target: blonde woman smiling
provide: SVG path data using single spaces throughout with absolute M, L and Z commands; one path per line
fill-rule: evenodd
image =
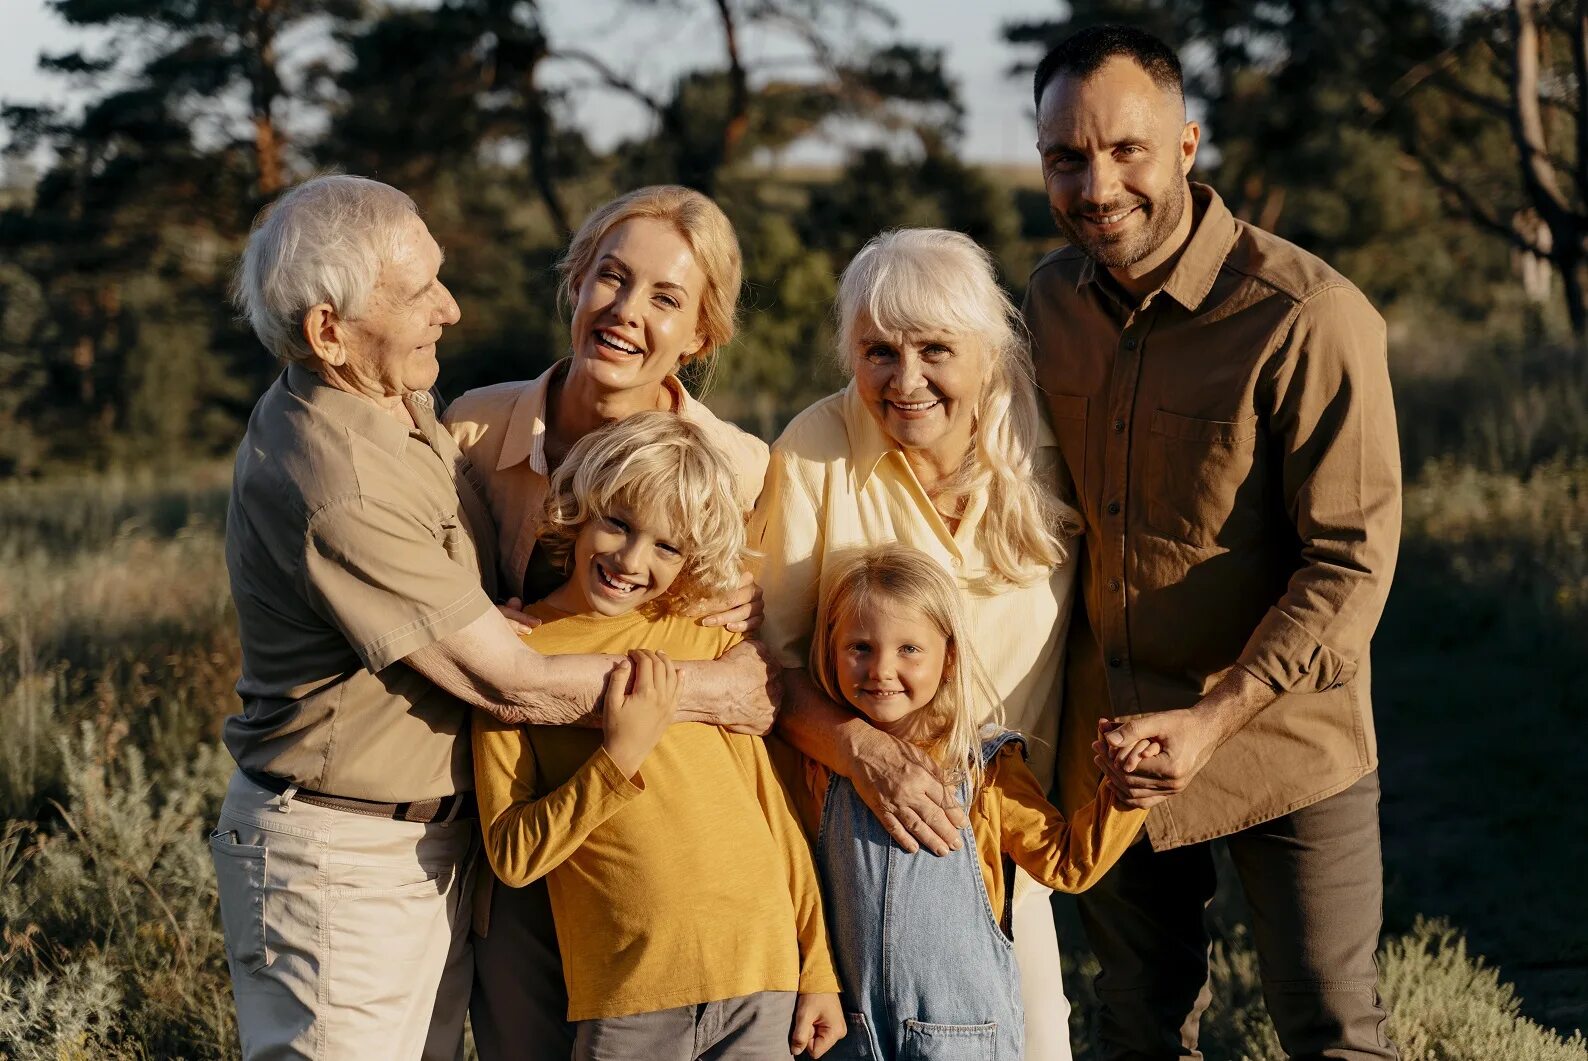
M 734 474 L 736 501 L 747 515 L 759 492 L 767 461 L 766 444 L 716 417 L 684 389 L 676 374 L 682 365 L 702 364 L 733 337 L 742 270 L 739 246 L 729 220 L 709 198 L 680 186 L 638 188 L 595 210 L 576 233 L 562 262 L 562 298 L 571 308 L 571 353 L 534 380 L 506 383 L 465 393 L 448 408 L 444 420 L 481 482 L 498 533 L 499 579 L 511 611 L 543 597 L 567 578 L 536 549 L 536 536 L 552 475 L 578 440 L 602 426 L 644 411 L 668 411 L 692 422 L 725 457 Z M 481 889 L 475 925 L 486 930 L 474 947 L 478 983 L 469 1012 L 482 1059 L 522 1056 L 525 1042 L 537 1043 L 537 1057 L 568 1057 L 574 1034 L 565 1019 L 568 1002 L 544 883 L 521 889 Z M 742 633 L 760 625 L 761 596 L 747 576 L 726 599 L 707 605 L 701 623 Z M 743 680 L 759 650 L 754 642 L 744 642 L 710 665 L 731 680 Z M 745 685 L 745 693 L 766 693 L 758 678 Z
M 1031 767 L 1041 785 L 1052 785 L 1065 633 L 1075 576 L 1065 545 L 1068 511 L 1055 498 L 1056 445 L 1038 413 L 1029 357 L 1015 308 L 998 285 L 987 253 L 962 233 L 907 228 L 872 239 L 844 271 L 838 295 L 839 354 L 853 381 L 798 416 L 773 446 L 767 478 L 752 525 L 751 544 L 765 555 L 759 578 L 766 604 L 763 640 L 786 668 L 781 733 L 805 754 L 849 779 L 901 848 L 943 854 L 963 843 L 965 817 L 924 753 L 875 728 L 825 696 L 804 671 L 819 606 L 842 550 L 897 542 L 923 551 L 955 577 L 971 633 L 1003 704 L 1008 725 L 1030 737 Z M 1013 891 L 1013 935 L 1027 1017 L 1025 1057 L 1034 1061 L 1070 1058 L 1066 1010 L 1048 892 L 1020 872 Z
M 594 211 L 576 233 L 561 264 L 563 301 L 571 308 L 571 353 L 534 380 L 511 382 L 467 392 L 452 404 L 443 417 L 463 452 L 482 477 L 498 530 L 501 584 L 513 596 L 532 601 L 541 593 L 522 594 L 528 572 L 536 575 L 529 588 L 548 590 L 562 581 L 558 575 L 532 571 L 537 523 L 549 477 L 575 442 L 594 429 L 639 411 L 668 410 L 696 423 L 731 460 L 740 501 L 747 513 L 759 495 L 768 451 L 764 442 L 721 420 L 685 390 L 676 373 L 685 365 L 703 365 L 733 337 L 742 270 L 740 249 L 728 217 L 705 195 L 679 186 L 651 186 L 629 192 Z M 709 621 L 739 632 L 758 625 L 761 604 L 746 584 Z

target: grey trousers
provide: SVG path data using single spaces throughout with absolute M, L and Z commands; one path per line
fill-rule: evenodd
M 468 943 L 477 825 L 471 820 L 422 825 L 374 818 L 280 798 L 237 773 L 233 776 L 210 844 L 245 1061 L 311 1058 L 322 1060 L 378 1058 L 400 1061 L 449 1061 L 460 1056 L 472 969 Z
M 790 1056 L 788 1046 L 797 996 L 792 992 L 761 992 L 741 997 L 633 1015 L 577 1022 L 574 1061 L 761 1061 Z
M 1383 877 L 1379 829 L 1379 780 L 1375 771 L 1331 798 L 1225 838 L 1251 912 L 1265 1003 L 1286 1053 L 1294 1059 L 1392 1060 L 1399 1056 L 1386 1034 L 1387 1014 L 1378 995 L 1376 953 L 1382 921 Z M 1197 1048 L 1200 1018 L 1210 1002 L 1208 959 L 1210 941 L 1203 914 L 1216 889 L 1213 853 L 1208 842 L 1158 853 L 1138 842 L 1103 880 L 1078 898 L 1079 911 L 1089 941 L 1102 966 L 1095 983 L 1101 1009 L 1098 1030 L 1103 1057 L 1111 1061 L 1179 1061 L 1204 1057 Z

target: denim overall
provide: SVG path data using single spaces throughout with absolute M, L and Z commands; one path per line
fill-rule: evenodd
M 1023 1015 L 1012 943 L 1001 926 L 1008 919 L 991 909 L 971 827 L 962 828 L 960 849 L 940 858 L 924 851 L 908 855 L 894 842 L 846 778 L 834 774 L 828 788 L 817 847 L 828 925 L 841 981 L 848 1033 L 826 1057 L 872 1061 L 1019 1061 L 1023 1046 Z M 981 752 L 984 765 L 1008 742 L 1022 740 L 1017 733 L 1004 732 L 984 742 Z M 963 806 L 970 806 L 968 785 L 962 782 L 959 794 Z

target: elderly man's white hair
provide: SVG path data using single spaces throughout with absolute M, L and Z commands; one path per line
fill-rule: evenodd
M 285 192 L 257 217 L 233 282 L 233 299 L 264 346 L 280 359 L 307 362 L 312 353 L 303 333 L 303 317 L 312 306 L 328 302 L 342 319 L 357 319 L 364 310 L 378 279 L 382 263 L 393 255 L 404 224 L 418 212 L 410 196 L 388 185 L 353 175 L 329 175 L 313 178 Z

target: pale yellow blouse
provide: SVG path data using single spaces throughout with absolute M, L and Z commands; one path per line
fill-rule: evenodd
M 811 634 L 834 552 L 895 542 L 921 550 L 939 561 L 959 582 L 974 647 L 1004 703 L 1006 725 L 1028 736 L 1031 769 L 1044 789 L 1052 783 L 1060 706 L 1065 631 L 1073 598 L 1075 565 L 1071 559 L 1034 583 L 982 592 L 972 588 L 989 567 L 977 542 L 984 499 L 973 499 L 951 534 L 902 454 L 862 404 L 853 384 L 800 413 L 773 446 L 766 480 L 751 525 L 751 543 L 763 555 L 758 580 L 765 594 L 765 622 L 759 634 L 786 667 L 806 667 Z M 1057 444 L 1044 426 L 1038 465 L 1056 468 Z

